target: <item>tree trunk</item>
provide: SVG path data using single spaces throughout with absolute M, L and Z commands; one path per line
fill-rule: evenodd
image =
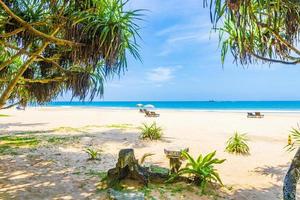
M 296 195 L 297 191 L 296 189 L 299 178 L 300 172 L 300 149 L 299 147 L 294 157 L 287 173 L 284 180 L 283 192 L 284 200 L 296 200 Z

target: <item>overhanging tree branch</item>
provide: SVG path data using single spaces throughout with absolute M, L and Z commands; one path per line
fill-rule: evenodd
M 290 65 L 294 65 L 300 63 L 300 60 L 292 61 L 292 62 L 280 60 L 272 59 L 261 56 L 256 54 L 252 52 L 250 52 L 250 54 L 259 59 L 264 61 L 278 63 L 286 64 Z
M 60 45 L 65 45 L 74 46 L 83 45 L 78 43 L 66 40 L 57 38 L 53 36 L 46 34 L 36 29 L 28 23 L 12 12 L 9 7 L 7 7 L 5 3 L 1 0 L 0 0 L 0 4 L 2 7 L 6 12 L 8 14 L 24 27 L 29 31 L 34 34 L 48 40 Z

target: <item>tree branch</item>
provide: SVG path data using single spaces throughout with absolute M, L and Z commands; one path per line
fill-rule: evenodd
M 252 16 L 254 20 L 258 27 L 259 26 L 263 28 L 265 28 L 272 32 L 273 35 L 281 42 L 287 47 L 294 51 L 296 54 L 300 55 L 300 50 L 299 50 L 284 39 L 275 31 L 266 24 L 263 23 L 258 21 L 258 20 L 255 15 L 252 14 L 251 16 Z
M 21 27 L 9 33 L 0 34 L 0 38 L 5 38 L 10 37 L 21 32 L 25 30 L 25 28 L 23 27 Z
M 1 0 L 0 0 L 0 4 L 2 7 L 6 12 L 9 15 L 13 18 L 24 27 L 29 31 L 34 34 L 41 37 L 46 39 L 50 41 L 60 45 L 64 45 L 75 46 L 81 45 L 83 44 L 73 42 L 68 40 L 60 39 L 50 35 L 44 33 L 38 30 L 33 27 L 28 23 L 12 12 L 9 7 L 7 7 L 5 3 Z
M 8 43 L 0 41 L 0 44 L 2 44 L 7 47 L 15 50 L 21 51 L 20 54 L 22 54 L 22 53 L 27 55 L 30 56 L 35 55 L 32 53 L 30 53 L 25 50 L 27 48 L 21 49 L 15 46 L 11 45 Z M 56 62 L 52 59 L 50 58 L 46 58 L 40 55 L 36 55 L 37 57 L 46 62 L 51 63 L 55 66 L 62 71 L 68 71 L 62 67 Z M 2 65 L 4 65 L 4 63 L 0 65 L 0 71 L 2 70 Z M 12 60 L 13 62 L 13 57 L 9 60 Z M 6 66 L 8 65 L 12 63 L 10 63 L 8 64 L 6 64 Z M 5 66 L 3 67 L 4 69 L 5 67 Z
M 249 52 L 250 54 L 259 59 L 269 62 L 279 63 L 293 65 L 300 63 L 300 60 L 292 61 L 292 62 L 280 60 L 273 59 L 264 57 L 256 54 L 252 52 Z
M 13 104 L 12 104 L 2 108 L 0 108 L 0 110 L 3 109 L 8 109 L 19 104 L 20 104 L 21 101 L 18 102 Z
M 54 77 L 56 78 L 42 79 L 35 79 L 37 80 L 29 79 L 21 78 L 20 81 L 24 81 L 28 83 L 40 83 L 44 84 L 52 82 L 62 82 L 68 80 L 67 78 L 61 77 Z
M 0 71 L 1 71 L 6 67 L 12 63 L 14 63 L 12 62 L 22 54 L 25 54 L 26 53 L 26 49 L 31 45 L 29 45 L 27 46 L 22 49 L 17 49 L 20 51 L 18 52 L 14 55 L 8 60 L 4 62 L 1 64 L 0 65 Z

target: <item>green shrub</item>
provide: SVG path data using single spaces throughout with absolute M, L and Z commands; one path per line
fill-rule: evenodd
M 150 125 L 145 124 L 147 123 L 143 123 L 141 127 L 139 128 L 141 131 L 141 135 L 139 136 L 143 139 L 157 140 L 161 139 L 161 138 L 163 134 L 162 128 L 158 126 L 157 126 L 156 122 L 154 122 Z
M 300 128 L 299 126 L 296 128 L 292 128 L 292 131 L 291 129 L 290 134 L 288 140 L 288 145 L 284 148 L 287 148 L 288 151 L 292 151 L 299 147 L 300 145 Z
M 246 134 L 240 134 L 237 132 L 235 132 L 233 136 L 229 138 L 229 139 L 226 144 L 227 144 L 225 150 L 226 152 L 231 153 L 239 154 L 244 155 L 249 155 L 250 153 L 250 149 L 247 143 L 249 139 L 247 138 Z
M 187 159 L 187 163 L 185 167 L 180 169 L 177 174 L 173 174 L 170 179 L 171 181 L 182 175 L 187 175 L 191 177 L 193 181 L 194 182 L 199 185 L 202 192 L 204 191 L 208 183 L 214 182 L 219 183 L 223 185 L 218 173 L 214 166 L 222 163 L 226 160 L 224 159 L 219 159 L 215 158 L 216 152 L 217 151 L 215 151 L 204 156 L 204 155 L 200 154 L 197 159 L 192 158 L 190 154 L 187 152 L 183 151 L 182 154 L 183 158 Z
M 90 148 L 87 148 L 83 150 L 89 155 L 89 160 L 94 160 L 99 159 L 98 156 L 100 153 L 100 151 Z

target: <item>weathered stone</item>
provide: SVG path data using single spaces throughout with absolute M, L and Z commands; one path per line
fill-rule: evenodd
M 108 192 L 109 199 L 114 200 L 144 200 L 145 198 L 144 194 L 141 192 L 129 192 L 117 191 L 113 189 L 109 189 Z
M 165 149 L 164 150 L 164 151 L 166 155 L 168 159 L 169 157 L 169 163 L 171 171 L 171 173 L 177 173 L 180 168 L 182 163 L 181 160 L 183 159 L 181 155 L 183 151 L 188 151 L 189 149 L 185 147 L 178 147 L 174 146 L 176 147 L 169 147 Z

